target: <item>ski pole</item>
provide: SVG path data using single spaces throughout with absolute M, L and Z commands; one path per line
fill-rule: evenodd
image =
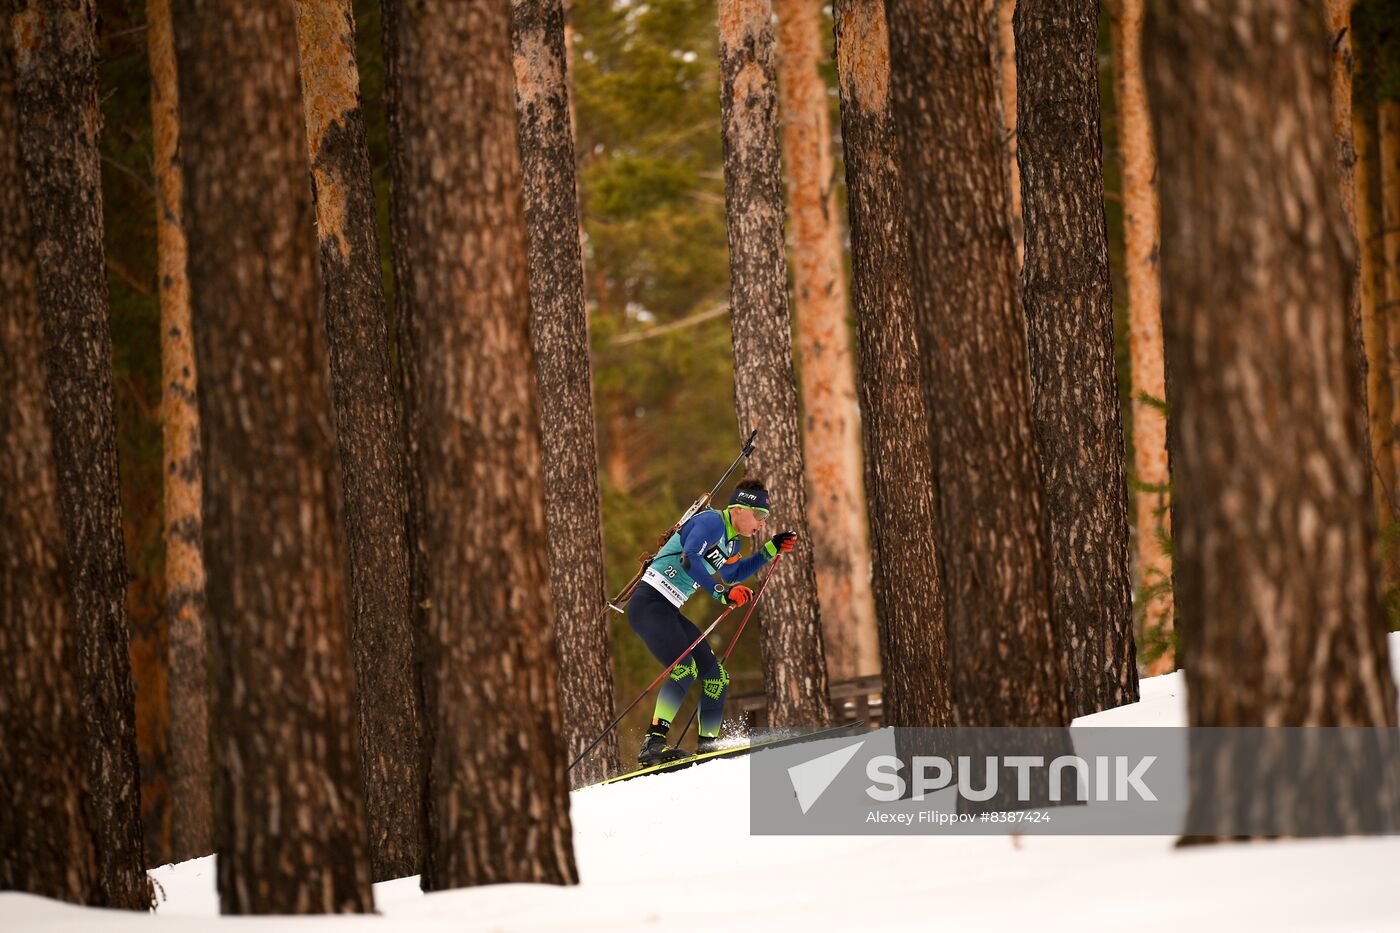
M 568 770 L 571 770 L 609 734 L 641 700 L 651 692 L 700 642 L 704 640 L 735 607 L 731 606 L 723 611 L 680 656 L 676 659 L 603 730 L 570 764 Z
M 695 500 L 677 522 L 658 538 L 656 547 L 659 549 L 671 535 L 710 503 L 732 473 L 755 450 L 755 441 L 758 431 L 755 427 L 744 444 L 741 451 L 709 493 Z M 608 608 L 623 614 L 626 601 L 630 598 L 650 562 L 656 556 L 654 552 L 641 558 L 641 566 L 634 576 L 613 599 L 608 601 L 602 609 L 601 615 L 606 616 Z
M 755 441 L 758 431 L 755 427 L 745 442 L 740 453 L 727 469 L 720 479 L 704 498 L 705 503 L 712 500 L 733 471 L 738 467 L 741 462 L 751 455 L 755 447 Z M 682 520 L 682 524 L 698 510 L 700 506 L 699 501 L 691 506 L 692 511 Z
M 758 599 L 782 556 L 781 551 L 775 558 L 763 580 L 748 611 L 744 616 L 732 639 L 725 651 L 720 663 L 727 661 L 746 625 L 756 608 Z M 692 710 L 690 715 L 676 739 L 675 744 L 677 748 L 686 735 L 691 724 L 695 720 L 699 707 L 697 699 L 697 705 Z

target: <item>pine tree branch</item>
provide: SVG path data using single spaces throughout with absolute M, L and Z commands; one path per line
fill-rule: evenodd
M 730 308 L 727 303 L 689 316 L 676 321 L 654 327 L 641 331 L 619 335 L 611 340 L 612 345 L 621 346 L 635 343 L 701 324 L 729 313 Z
M 129 286 L 141 294 L 147 296 L 153 295 L 155 291 L 155 286 L 142 278 L 110 254 L 106 256 L 106 264 L 109 270 Z

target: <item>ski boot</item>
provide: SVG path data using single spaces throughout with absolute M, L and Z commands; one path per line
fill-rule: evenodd
M 643 768 L 673 762 L 690 756 L 685 752 L 666 744 L 666 734 L 662 732 L 648 731 L 638 756 L 638 762 Z

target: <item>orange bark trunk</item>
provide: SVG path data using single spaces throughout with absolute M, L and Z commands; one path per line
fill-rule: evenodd
M 820 0 L 775 0 L 779 23 L 779 70 L 792 261 L 804 411 L 803 426 L 806 473 L 812 505 L 807 514 L 813 542 L 816 578 L 828 666 L 833 679 L 845 679 L 879 671 L 879 651 L 870 581 L 870 553 L 866 525 L 858 417 L 834 183 L 834 167 L 826 86 L 817 69 L 822 53 Z
M 1165 389 L 1159 257 L 1160 230 L 1155 151 L 1142 68 L 1141 41 L 1143 0 L 1122 0 L 1112 6 L 1115 81 L 1119 113 L 1119 146 L 1123 162 L 1123 194 L 1125 237 L 1125 275 L 1127 281 L 1133 424 L 1137 558 L 1137 612 L 1142 623 L 1138 649 L 1147 657 L 1146 670 L 1148 677 L 1175 669 L 1175 653 L 1171 636 L 1174 616 L 1171 561 L 1164 546 L 1170 533 L 1165 403 Z
M 1018 270 L 1024 261 L 1024 232 L 1017 139 L 1017 75 L 1015 51 L 1014 16 L 1017 0 L 992 0 L 994 5 L 996 38 L 995 46 L 998 56 L 998 87 L 1004 133 L 1004 143 L 1010 211 L 1011 230 L 1015 245 Z
M 1354 58 L 1352 47 L 1351 13 L 1355 0 L 1326 0 L 1331 56 L 1331 111 L 1337 147 L 1343 207 L 1358 244 L 1359 260 L 1354 309 L 1366 363 L 1366 392 L 1373 493 L 1379 527 L 1384 528 L 1391 518 L 1390 498 L 1394 472 L 1391 450 L 1393 444 L 1392 403 L 1386 358 L 1386 331 L 1384 319 L 1377 315 L 1375 283 L 1376 264 L 1371 253 L 1375 221 L 1370 203 L 1371 179 L 1367 177 L 1364 152 L 1374 139 L 1366 120 L 1375 118 L 1374 107 L 1367 107 L 1358 122 L 1353 111 Z
M 1343 207 L 1349 222 L 1355 231 L 1355 193 L 1353 174 L 1357 156 L 1351 129 L 1352 123 L 1352 79 L 1353 63 L 1350 21 L 1351 9 L 1355 0 L 1326 0 L 1326 11 L 1332 55 L 1330 73 L 1331 113 L 1338 152 L 1338 162 L 1343 198 Z
M 161 412 L 164 452 L 164 538 L 169 656 L 168 683 L 170 726 L 171 858 L 176 862 L 212 853 L 212 830 L 204 607 L 205 572 L 202 548 L 202 473 L 196 375 L 187 273 L 187 247 L 182 214 L 183 178 L 179 154 L 178 88 L 169 0 L 150 0 L 147 7 L 149 26 L 147 43 L 151 71 L 154 168 L 157 192 L 157 240 L 161 328 L 162 393 Z
M 1393 442 L 1395 416 L 1397 405 L 1396 392 L 1400 390 L 1400 322 L 1396 319 L 1400 310 L 1400 101 L 1384 100 L 1379 103 L 1379 145 L 1382 218 L 1381 241 L 1383 294 L 1380 315 L 1384 319 L 1389 350 L 1388 368 L 1391 391 L 1391 463 L 1393 475 L 1400 476 L 1400 446 Z

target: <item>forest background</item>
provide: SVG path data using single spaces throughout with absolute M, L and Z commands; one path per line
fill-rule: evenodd
M 724 312 L 729 293 L 716 21 L 713 0 L 572 0 L 572 81 L 607 570 L 610 593 L 632 576 L 638 559 L 696 496 L 708 490 L 738 451 L 742 428 L 736 422 L 729 322 Z M 169 851 L 170 798 L 164 777 L 169 712 L 166 704 L 160 346 L 150 93 L 143 0 L 98 0 L 103 181 L 121 484 L 130 583 L 128 587 L 147 855 L 152 865 L 164 862 Z M 1121 189 L 1109 21 L 1103 14 L 1099 34 L 1105 204 L 1115 309 L 1115 349 L 1128 464 L 1133 462 Z M 389 171 L 378 0 L 356 0 L 357 55 L 377 200 L 387 315 L 393 313 L 388 206 Z M 656 664 L 620 616 L 612 616 L 614 681 L 620 705 L 633 697 L 656 674 Z M 836 163 L 832 178 L 845 240 L 845 182 L 829 7 L 825 10 L 824 63 Z M 757 637 L 741 640 L 731 661 L 732 696 L 762 689 Z M 703 626 L 715 608 L 704 604 L 687 610 Z M 1151 660 L 1151 644 L 1138 646 L 1143 664 Z M 784 526 L 779 502 L 775 525 Z

